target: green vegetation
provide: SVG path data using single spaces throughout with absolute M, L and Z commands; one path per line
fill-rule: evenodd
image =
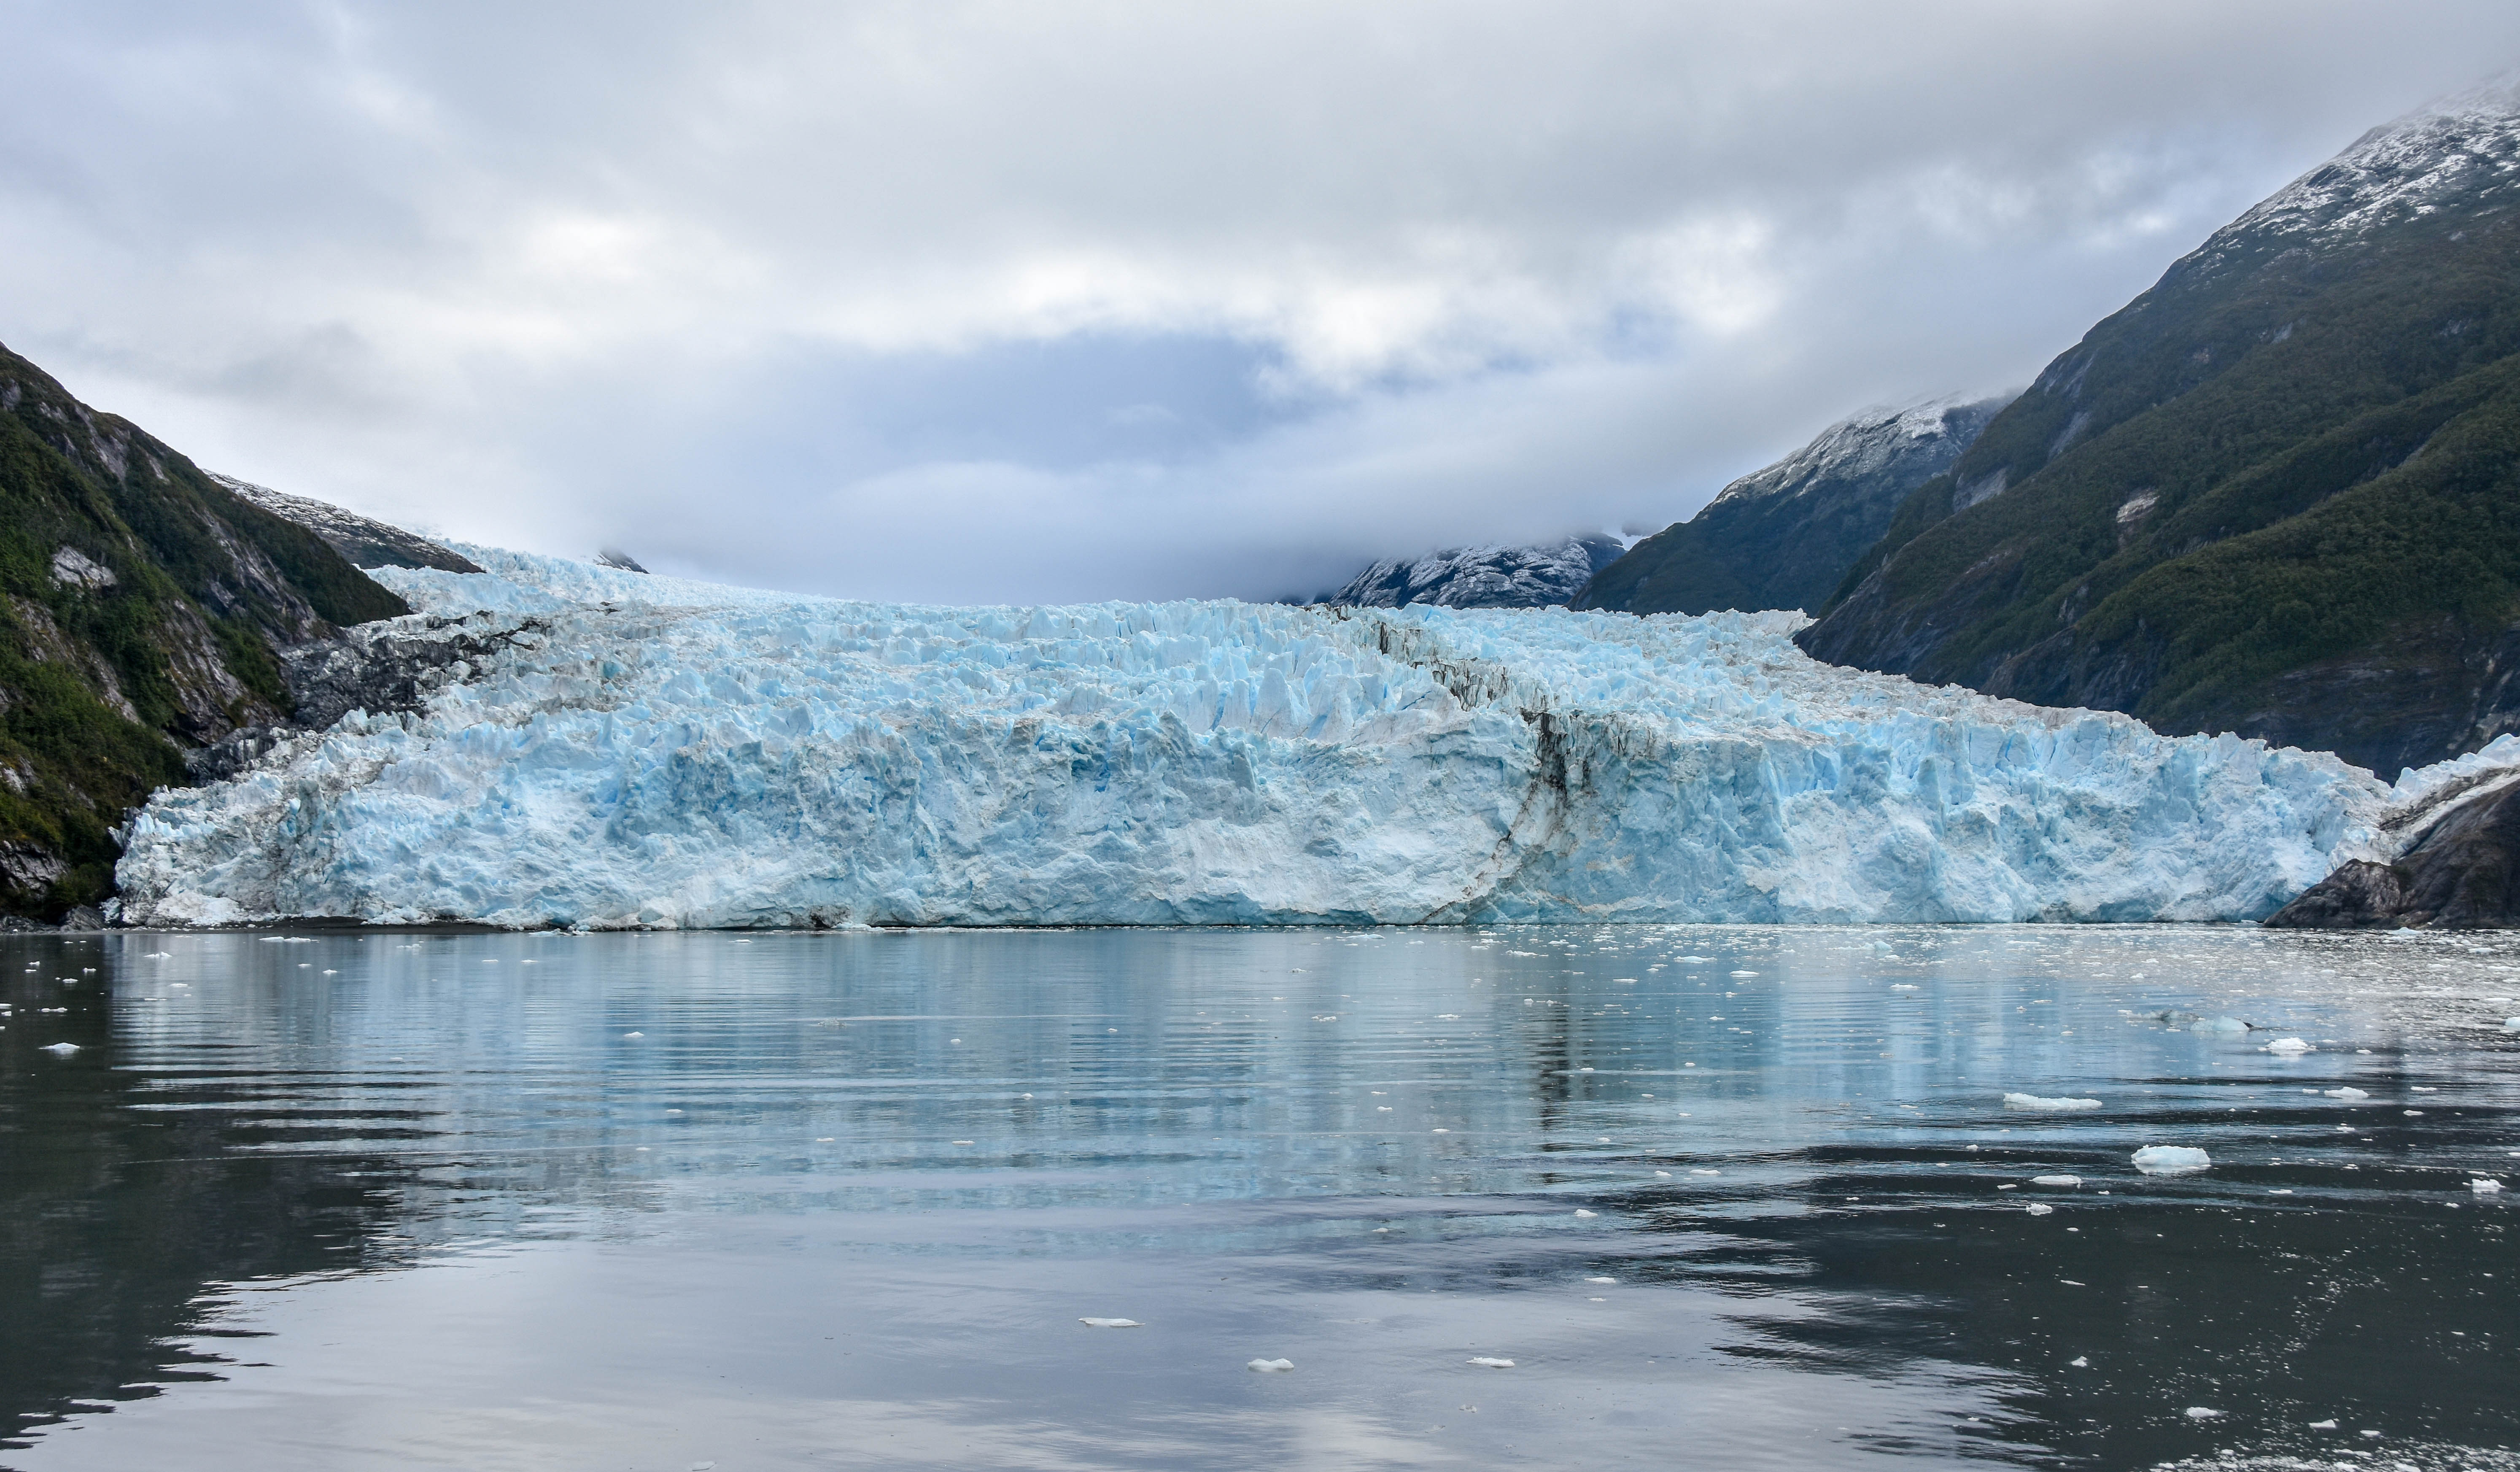
M 0 348 L 0 913 L 49 917 L 111 894 L 115 826 L 154 787 L 186 780 L 182 750 L 286 715 L 291 703 L 277 648 L 330 632 L 331 626 L 403 613 L 405 606 L 309 532 L 240 501 L 181 457 L 124 422 L 87 409 L 32 364 Z M 55 560 L 68 555 L 86 561 L 61 574 Z
M 1848 573 L 1804 646 L 1822 657 L 2054 704 L 2125 709 L 2173 732 L 2229 730 L 2331 749 L 2385 771 L 2469 749 L 2520 721 L 2520 699 L 2501 694 L 2495 652 L 2520 622 L 2520 485 L 2513 468 L 2520 406 L 2520 212 L 2475 201 L 2309 247 L 2296 236 L 2222 236 L 2063 355 L 1956 464 L 1902 504 L 1882 541 Z

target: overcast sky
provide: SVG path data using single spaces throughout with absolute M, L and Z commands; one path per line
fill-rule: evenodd
M 2520 61 L 2520 5 L 2490 3 L 1620 4 L 1215 3 L 589 4 L 0 4 L 0 340 L 209 468 L 462 538 L 579 555 L 615 541 L 659 570 L 860 597 L 986 602 L 1310 593 L 1378 554 L 1684 518 L 1722 485 L 1863 405 L 2018 385 L 2223 222 L 2383 120 Z

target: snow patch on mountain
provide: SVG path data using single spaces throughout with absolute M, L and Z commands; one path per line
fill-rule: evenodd
M 248 504 L 315 533 L 350 562 L 366 570 L 385 565 L 431 567 L 453 572 L 476 572 L 482 569 L 442 545 L 396 526 L 352 513 L 330 503 L 286 493 L 217 472 L 204 472 L 215 482 Z
M 1920 483 L 1951 465 L 2002 408 L 2017 396 L 2017 391 L 1989 398 L 1953 394 L 1900 407 L 1882 406 L 1862 411 L 1826 428 L 1801 450 L 1730 483 L 1709 503 L 1710 507 L 1797 497 L 1899 473 L 1905 483 Z
M 1620 557 L 1635 539 L 1604 534 L 1537 544 L 1491 544 L 1446 550 L 1412 558 L 1384 558 L 1368 566 L 1340 588 L 1312 602 L 1343 606 L 1397 607 L 1419 603 L 1450 607 L 1540 607 L 1566 604 L 1597 572 Z
M 2209 257 L 2248 237 L 2268 235 L 2344 238 L 2433 211 L 2447 201 L 2463 201 L 2472 213 L 2510 203 L 2520 193 L 2511 187 L 2520 181 L 2520 71 L 2514 71 L 2371 130 L 2342 153 L 2259 204 L 2217 233 L 2198 253 Z
M 400 623 L 469 636 L 479 649 L 411 713 L 350 712 L 328 730 L 287 737 L 234 780 L 158 793 L 132 824 L 119 874 L 127 922 L 202 926 L 307 916 L 611 927 L 1348 921 L 2242 919 L 2263 915 L 2375 841 L 2389 790 L 2332 758 L 2226 737 L 2166 740 L 2126 716 L 2051 710 L 1818 664 L 1791 645 L 1799 614 L 1631 617 L 1552 610 L 1330 609 L 1225 602 L 935 609 L 718 588 L 486 549 L 466 549 L 486 574 L 386 568 L 378 575 L 425 612 Z

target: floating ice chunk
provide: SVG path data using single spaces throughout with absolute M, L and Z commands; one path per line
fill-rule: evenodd
M 1507 1368 L 1515 1367 L 1515 1361 L 1509 1359 L 1491 1357 L 1471 1357 L 1465 1362 L 1474 1365 L 1493 1368 Z
M 2504 1189 L 2504 1183 L 2498 1178 L 2479 1177 L 2473 1179 L 2468 1182 L 2473 1193 L 2480 1195 L 2493 1195 L 2501 1193 Z
M 1084 1316 L 1078 1320 L 1087 1326 L 1099 1328 L 1127 1328 L 1144 1326 L 1140 1321 L 1123 1317 Z
M 2054 1187 L 2079 1187 L 2083 1182 L 2079 1176 L 2068 1174 L 2041 1175 L 2033 1178 L 2031 1183 L 2035 1185 Z
M 2052 1215 L 2054 1208 L 2044 1203 L 2034 1202 L 2028 1204 L 2025 1209 L 2028 1214 L 2035 1216 Z
M 2079 1368 L 2090 1367 L 2090 1362 L 2087 1357 L 2078 1357 L 2068 1362 L 2070 1366 Z
M 2149 1175 L 2169 1175 L 2193 1173 L 2209 1169 L 2211 1165 L 2210 1155 L 2201 1148 L 2179 1146 L 2151 1145 L 2137 1149 L 2131 1159 L 2139 1172 Z
M 2349 1086 L 2344 1086 L 2333 1090 L 2325 1091 L 2325 1096 L 2350 1101 L 2370 1097 L 2367 1092 Z
M 1906 991 L 1911 992 L 1918 990 L 1917 985 L 1901 983 L 1892 985 L 1890 989 L 1894 991 Z
M 2205 1420 L 2223 1418 L 2224 1412 L 2218 1409 L 2202 1406 L 2190 1406 L 2185 1409 L 2184 1415 L 2190 1419 Z
M 2520 1016 L 2506 1017 L 2502 1024 L 2502 1030 L 2520 1032 Z
M 2193 1031 L 2212 1033 L 2244 1033 L 2250 1030 L 2248 1025 L 2239 1019 L 2228 1016 L 2216 1016 L 2202 1019 L 2193 1024 Z
M 1588 1219 L 1598 1217 L 1597 1213 L 1592 1210 L 1577 1208 L 1572 1215 L 1580 1219 Z
M 623 1035 L 625 1039 L 643 1039 L 645 1035 L 640 1031 L 631 1031 Z
M 2264 1050 L 2273 1054 L 2286 1055 L 2298 1055 L 2315 1049 L 2313 1046 L 2298 1037 L 2286 1037 L 2275 1040 L 2265 1046 Z
M 1288 1372 L 1294 1368 L 1293 1360 L 1282 1359 L 1254 1359 L 1246 1362 L 1246 1368 L 1254 1372 L 1271 1373 Z
M 2333 1430 L 2338 1429 L 2338 1422 L 2332 1418 L 2308 1423 L 2308 1429 L 2318 1430 Z
M 1736 969 L 1728 974 L 1737 977 L 1751 976 L 1755 976 L 1761 973 L 1754 970 Z
M 1618 1281 L 1614 1277 L 1606 1276 L 1588 1276 L 1584 1280 L 1589 1283 L 1599 1284 L 1609 1284 Z
M 1675 961 L 1681 963 L 1711 963 L 1714 959 L 1691 955 L 1674 958 Z M 2512 1019 L 2515 1024 L 2520 1024 L 2520 1018 Z
M 2048 1112 L 2069 1112 L 2094 1110 L 2104 1107 L 2100 1099 L 2064 1096 L 2046 1097 L 2018 1092 L 2003 1093 L 2002 1100 L 2003 1106 L 2010 1109 Z
M 79 1045 L 68 1043 L 58 1043 L 44 1047 L 40 1050 L 64 1057 L 69 1056 L 82 1049 Z

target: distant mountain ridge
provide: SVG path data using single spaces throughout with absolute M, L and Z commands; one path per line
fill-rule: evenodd
M 484 570 L 445 547 L 401 528 L 358 514 L 323 501 L 287 494 L 216 472 L 207 472 L 210 478 L 245 501 L 312 531 L 354 565 L 364 569 L 385 566 L 426 567 L 460 573 L 472 573 Z
M 1422 603 L 1453 607 L 1539 607 L 1566 604 L 1598 571 L 1620 558 L 1627 545 L 1617 537 L 1601 534 L 1537 544 L 1489 544 L 1449 549 L 1410 558 L 1384 558 L 1368 566 L 1340 587 L 1310 602 L 1344 606 L 1394 607 Z
M 2384 773 L 2472 749 L 2520 723 L 2520 90 L 2508 77 L 2380 127 L 2222 229 L 2054 362 L 1951 467 L 1912 494 L 1799 642 L 1819 658 L 2049 704 L 2128 711 L 2167 732 L 2227 731 L 2338 753 Z
M 1944 397 L 1901 407 L 1867 410 L 1832 425 L 1792 455 L 1732 482 L 1693 517 L 1644 539 L 1592 579 L 1572 606 L 1649 613 L 1817 607 L 1889 526 L 1898 506 L 1918 486 L 1947 469 L 2014 395 L 1985 398 Z

